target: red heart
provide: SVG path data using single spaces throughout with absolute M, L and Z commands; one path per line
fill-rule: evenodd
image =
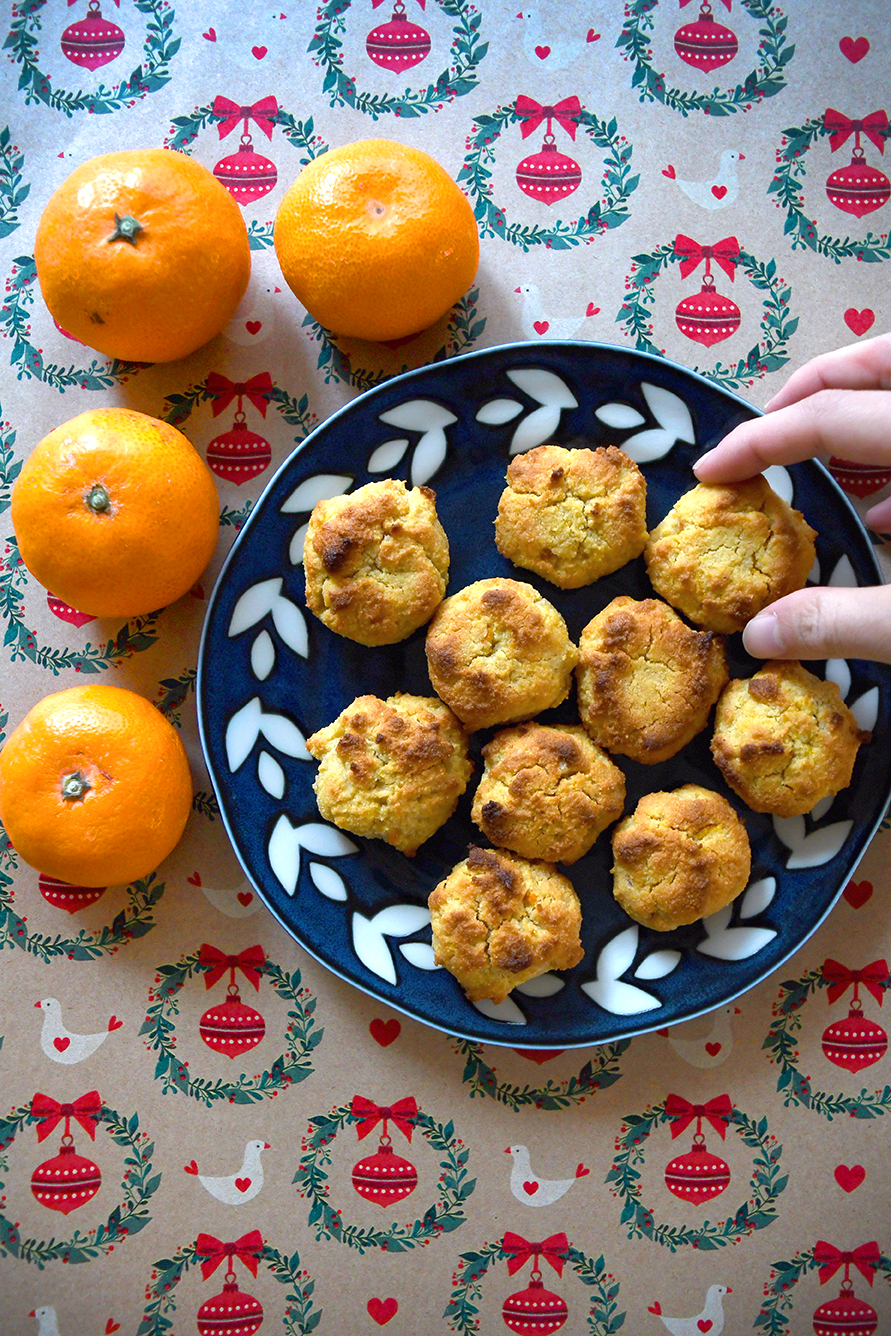
M 722 1047 L 721 1042 L 706 1042 L 705 1047 L 706 1051 L 709 1055 L 715 1057 Z
M 518 1055 L 536 1063 L 540 1065 L 560 1055 L 564 1050 L 557 1050 L 539 1049 L 535 1050 L 521 1049 L 514 1050 Z
M 870 49 L 870 44 L 867 38 L 862 36 L 856 39 L 846 36 L 840 40 L 839 47 L 843 55 L 852 63 L 856 63 L 865 57 Z
M 648 1311 L 657 1315 L 661 1315 L 661 1305 L 659 1301 L 655 1301 L 653 1305 L 648 1306 Z
M 865 1180 L 865 1168 L 860 1165 L 848 1166 L 839 1164 L 834 1171 L 835 1180 L 844 1191 L 849 1193 L 855 1190 Z
M 843 893 L 844 898 L 854 909 L 858 909 L 870 899 L 873 893 L 873 885 L 870 881 L 849 882 Z
M 120 1329 L 120 1324 L 116 1323 L 113 1319 L 109 1318 L 107 1322 L 105 1330 L 106 1336 L 111 1336 L 111 1334 Z
M 392 1018 L 386 1021 L 376 1017 L 369 1025 L 370 1034 L 381 1047 L 387 1047 L 395 1041 L 401 1032 L 401 1024 L 398 1019 Z
M 198 1170 L 197 1162 L 193 1159 L 184 1167 L 184 1171 L 188 1174 L 193 1175 L 197 1175 L 199 1171 Z
M 590 317 L 598 313 L 601 308 L 596 306 L 592 303 L 589 303 L 586 312 L 586 316 Z
M 398 1310 L 399 1305 L 396 1299 L 392 1297 L 381 1299 L 374 1297 L 366 1304 L 368 1313 L 377 1324 L 382 1326 L 389 1322 Z
M 245 907 L 250 904 L 253 898 L 253 894 L 250 892 L 241 892 L 236 896 L 240 904 Z
M 534 331 L 540 335 L 545 334 L 549 328 L 549 321 L 535 321 L 533 324 Z
M 536 46 L 534 49 L 537 56 L 543 60 L 547 58 L 550 53 L 551 49 L 549 46 Z
M 187 877 L 188 883 L 199 888 L 201 885 L 201 878 L 199 873 L 196 871 Z
M 676 179 L 676 173 L 675 169 L 673 165 L 669 165 L 666 169 L 663 169 L 662 174 L 670 179 Z
M 875 314 L 871 309 L 865 308 L 859 312 L 856 308 L 850 308 L 845 311 L 844 318 L 846 324 L 858 337 L 869 330 L 875 321 Z
M 590 43 L 600 39 L 601 34 L 594 32 L 593 28 L 588 30 L 586 41 Z
M 235 1178 L 235 1187 L 241 1194 L 247 1191 L 251 1185 L 251 1178 Z
M 268 48 L 264 46 L 254 46 L 251 48 L 253 56 L 258 60 L 262 60 L 265 56 L 267 54 Z
M 66 1051 L 71 1042 L 69 1037 L 58 1037 L 53 1040 L 54 1046 L 60 1053 Z
M 202 34 L 205 39 L 212 42 L 216 42 L 217 39 L 214 27 L 210 27 L 209 29 Z
M 537 1181 L 525 1181 L 523 1184 L 524 1191 L 529 1195 L 533 1195 L 538 1191 L 539 1185 Z
M 669 1033 L 669 1027 L 657 1029 L 656 1033 L 662 1037 L 668 1037 Z
M 262 322 L 257 320 L 250 320 L 246 322 L 245 326 L 247 330 L 251 335 L 256 335 L 262 327 Z
M 706 1333 L 711 1330 L 713 1323 L 711 1319 L 699 1319 L 697 1322 L 697 1327 L 701 1332 Z
M 112 1015 L 108 1023 L 108 1031 L 112 1032 L 119 1028 L 122 1028 L 123 1024 L 115 1015 Z
M 715 185 L 711 187 L 711 192 L 715 198 L 719 200 L 723 199 L 727 192 L 727 187 Z
M 578 1163 L 574 1177 L 579 1178 L 589 1175 L 590 1171 L 583 1163 Z

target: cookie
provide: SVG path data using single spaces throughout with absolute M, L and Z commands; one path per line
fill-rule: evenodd
M 655 599 L 636 600 L 619 595 L 588 623 L 580 635 L 577 675 L 580 719 L 593 740 L 608 751 L 649 765 L 675 755 L 706 726 L 711 709 L 729 678 L 723 638 L 713 632 L 692 630 L 667 604 Z
M 750 679 L 737 679 L 729 683 L 718 702 L 711 752 L 727 784 L 752 810 L 784 817 L 809 813 L 818 802 L 848 786 L 860 744 L 869 738 L 842 700 L 837 684 L 819 679 L 796 661 L 770 661 Z
M 588 852 L 602 831 L 621 816 L 625 797 L 625 775 L 579 725 L 547 726 L 534 721 L 499 731 L 481 750 L 486 766 L 474 797 L 471 817 L 493 844 L 532 859 L 572 864 Z
M 466 733 L 450 710 L 438 699 L 398 693 L 384 701 L 372 695 L 358 697 L 333 722 L 307 739 L 307 750 L 321 763 L 314 785 L 320 815 L 342 829 L 367 838 L 382 839 L 409 856 L 450 818 L 474 768 L 468 758 Z
M 307 607 L 333 632 L 369 647 L 399 642 L 427 623 L 446 592 L 449 567 L 449 542 L 436 514 L 435 493 L 425 486 L 409 490 L 400 480 L 388 479 L 363 485 L 353 493 L 319 501 L 311 515 L 304 544 L 304 563 Z
M 579 588 L 614 571 L 643 552 L 647 539 L 645 478 L 635 463 L 617 447 L 569 449 L 547 443 L 515 457 L 507 469 L 507 486 L 500 499 L 495 527 L 497 549 L 514 564 L 532 571 L 563 589 Z
M 642 797 L 634 812 L 619 823 L 612 836 L 614 898 L 632 919 L 656 931 L 667 931 L 713 914 L 734 900 L 746 887 L 750 872 L 751 856 L 747 830 L 734 809 L 722 795 L 692 783 L 671 791 L 652 792 Z
M 581 908 L 571 881 L 550 863 L 529 861 L 509 852 L 471 847 L 465 860 L 456 865 L 429 895 L 435 961 L 454 975 L 471 1001 L 503 1001 L 513 988 L 552 969 L 568 969 L 579 963 L 584 955 L 580 940 Z
M 721 633 L 739 632 L 756 613 L 776 600 L 804 586 L 815 559 L 815 533 L 801 514 L 775 493 L 762 474 L 743 482 L 722 486 L 699 484 L 683 495 L 650 535 L 644 552 L 647 569 L 654 590 L 698 626 Z
M 430 679 L 435 691 L 471 731 L 494 725 L 523 721 L 562 702 L 570 692 L 573 671 L 578 655 L 561 614 L 537 591 L 526 583 L 496 577 L 477 581 L 445 599 L 436 611 L 427 632 L 426 650 Z

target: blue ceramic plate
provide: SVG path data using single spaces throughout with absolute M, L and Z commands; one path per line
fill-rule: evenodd
M 645 792 L 693 782 L 724 791 L 746 820 L 753 851 L 752 882 L 732 906 L 707 920 L 665 935 L 635 925 L 611 898 L 609 833 L 569 873 L 582 901 L 585 959 L 576 969 L 522 986 L 502 1005 L 468 1003 L 452 975 L 434 966 L 426 901 L 429 892 L 482 836 L 469 819 L 474 780 L 452 819 L 410 860 L 383 843 L 349 836 L 320 820 L 311 786 L 317 769 L 303 742 L 361 694 L 430 693 L 422 630 L 395 647 L 365 648 L 334 634 L 305 611 L 302 551 L 306 522 L 317 501 L 387 476 L 432 486 L 451 548 L 450 593 L 484 576 L 512 576 L 534 584 L 565 616 L 572 638 L 615 596 L 652 597 L 642 558 L 583 590 L 562 591 L 511 565 L 495 550 L 493 522 L 511 455 L 551 439 L 567 445 L 618 444 L 639 463 L 647 479 L 650 528 L 694 482 L 691 463 L 735 425 L 756 415 L 743 401 L 694 373 L 656 357 L 587 342 L 546 342 L 492 348 L 411 372 L 366 392 L 315 430 L 273 477 L 232 549 L 210 601 L 199 658 L 198 707 L 203 746 L 225 825 L 251 883 L 294 939 L 339 976 L 422 1022 L 466 1038 L 526 1048 L 563 1048 L 611 1041 L 683 1020 L 728 1002 L 776 969 L 816 928 L 834 904 L 881 819 L 889 794 L 889 752 L 880 744 L 861 747 L 851 787 L 806 817 L 781 820 L 749 812 L 728 792 L 710 756 L 708 729 L 671 761 L 647 767 L 617 758 L 627 777 L 627 812 Z M 770 482 L 820 531 L 813 581 L 841 585 L 877 583 L 880 577 L 870 541 L 842 492 L 821 465 L 810 463 L 770 471 Z M 861 660 L 809 665 L 835 680 L 861 726 L 887 737 L 891 705 L 891 669 Z M 728 642 L 731 676 L 747 676 L 757 668 L 734 635 Z M 572 701 L 545 717 L 573 720 Z M 478 768 L 483 733 L 471 737 Z

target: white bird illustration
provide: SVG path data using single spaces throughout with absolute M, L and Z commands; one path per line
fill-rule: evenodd
M 226 1176 L 211 1176 L 200 1173 L 195 1159 L 184 1167 L 186 1173 L 195 1176 L 205 1189 L 218 1200 L 227 1205 L 242 1205 L 256 1197 L 262 1188 L 264 1179 L 261 1161 L 262 1151 L 269 1148 L 269 1143 L 261 1140 L 251 1140 L 246 1145 L 242 1165 L 236 1173 Z
M 34 1003 L 35 1007 L 43 1010 L 43 1020 L 40 1039 L 41 1047 L 45 1055 L 55 1062 L 66 1065 L 76 1064 L 90 1057 L 102 1044 L 111 1032 L 121 1027 L 123 1023 L 113 1015 L 109 1020 L 106 1031 L 90 1034 L 78 1034 L 68 1031 L 63 1024 L 61 1004 L 56 998 L 48 997 Z
M 661 1305 L 657 1302 L 651 1306 L 649 1311 L 655 1313 L 672 1336 L 700 1336 L 700 1333 L 706 1333 L 710 1336 L 721 1336 L 724 1326 L 723 1297 L 732 1292 L 731 1287 L 720 1285 L 711 1285 L 707 1291 L 703 1311 L 691 1317 L 675 1318 L 664 1316 L 661 1311 Z
M 41 1306 L 29 1312 L 29 1316 L 37 1318 L 38 1324 L 37 1336 L 59 1336 L 56 1312 L 51 1306 Z
M 569 339 L 573 337 L 589 317 L 597 313 L 598 308 L 589 303 L 586 313 L 580 316 L 558 317 L 549 316 L 545 309 L 539 287 L 531 282 L 516 287 L 515 292 L 523 296 L 523 305 L 521 323 L 524 335 L 530 339 L 545 337 L 552 339 Z
M 721 154 L 717 176 L 705 181 L 690 181 L 678 177 L 672 164 L 663 170 L 663 174 L 672 179 L 690 200 L 701 207 L 711 211 L 722 209 L 734 203 L 739 193 L 739 181 L 735 164 L 745 159 L 745 154 L 735 150 L 725 150 Z
M 589 1171 L 583 1164 L 579 1164 L 572 1178 L 560 1180 L 549 1180 L 538 1177 L 531 1168 L 529 1152 L 525 1145 L 512 1145 L 506 1149 L 506 1153 L 513 1156 L 513 1164 L 510 1180 L 510 1188 L 516 1199 L 527 1206 L 536 1207 L 548 1206 L 563 1197 L 578 1179 L 587 1175 Z
M 730 1018 L 735 1014 L 740 1014 L 739 1008 L 732 1005 L 717 1010 L 713 1015 L 709 1030 L 699 1038 L 689 1037 L 690 1022 L 671 1027 L 666 1033 L 670 1046 L 684 1061 L 697 1068 L 706 1069 L 717 1067 L 729 1058 L 733 1045 L 733 1037 Z
M 545 26 L 537 9 L 525 6 L 517 17 L 525 20 L 523 47 L 530 64 L 537 69 L 544 67 L 551 70 L 557 70 L 565 68 L 580 57 L 588 44 L 596 40 L 593 30 L 588 30 L 587 34 L 580 33 L 570 36 L 554 31 L 553 19 Z

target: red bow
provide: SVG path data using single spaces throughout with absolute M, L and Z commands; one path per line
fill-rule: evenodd
M 732 0 L 722 0 L 729 13 L 731 9 Z M 692 0 L 680 0 L 680 8 L 684 8 Z
M 885 110 L 879 110 L 862 119 L 850 119 L 839 111 L 828 108 L 824 115 L 824 129 L 830 133 L 830 145 L 832 153 L 842 146 L 852 133 L 863 133 L 883 154 L 885 145 L 885 140 L 889 130 L 889 120 Z
M 223 95 L 218 95 L 214 101 L 212 109 L 214 116 L 222 118 L 218 127 L 220 140 L 224 138 L 234 130 L 240 121 L 253 121 L 266 136 L 271 140 L 274 124 L 274 118 L 278 112 L 278 106 L 276 98 L 270 95 L 261 99 L 250 106 L 239 105 Z
M 87 1093 L 72 1103 L 60 1103 L 51 1097 L 38 1092 L 33 1096 L 30 1113 L 32 1118 L 38 1121 L 37 1134 L 39 1143 L 45 1140 L 63 1118 L 67 1120 L 73 1118 L 86 1130 L 91 1139 L 95 1140 L 96 1128 L 101 1117 L 103 1106 L 97 1091 L 93 1090 Z
M 379 1106 L 357 1094 L 353 1099 L 350 1110 L 351 1114 L 357 1121 L 358 1139 L 362 1139 L 370 1133 L 379 1121 L 391 1122 L 395 1124 L 410 1142 L 412 1137 L 413 1123 L 418 1113 L 418 1106 L 414 1097 L 407 1097 L 390 1106 Z
M 554 1234 L 541 1242 L 529 1242 L 519 1235 L 511 1232 L 505 1232 L 502 1243 L 502 1251 L 509 1254 L 507 1262 L 508 1271 L 511 1276 L 531 1258 L 543 1257 L 557 1273 L 562 1276 L 563 1267 L 569 1247 L 569 1242 L 565 1233 Z
M 78 0 L 67 0 L 68 6 L 70 8 L 76 3 L 78 3 Z M 116 7 L 120 8 L 120 0 L 114 0 Z
M 212 372 L 206 377 L 205 388 L 213 399 L 212 410 L 214 416 L 218 416 L 232 401 L 236 397 L 247 397 L 265 418 L 268 405 L 268 395 L 273 389 L 273 382 L 269 372 L 258 373 L 245 382 L 234 382 L 219 373 Z
M 237 1257 L 243 1262 L 253 1276 L 257 1276 L 258 1265 L 257 1260 L 264 1247 L 263 1237 L 259 1230 L 254 1229 L 234 1242 L 223 1242 L 210 1234 L 200 1233 L 196 1239 L 195 1250 L 201 1261 L 202 1278 L 207 1279 L 225 1259 L 229 1264 L 227 1269 L 231 1271 L 231 1259 Z
M 385 2 L 385 0 L 372 0 L 372 8 L 375 9 Z M 426 0 L 418 0 L 421 9 L 425 10 Z M 73 0 L 69 0 L 70 3 L 73 3 Z
M 721 1095 L 704 1104 L 692 1104 L 684 1098 L 670 1093 L 665 1100 L 665 1112 L 672 1121 L 671 1134 L 673 1139 L 680 1135 L 694 1118 L 700 1119 L 705 1118 L 724 1140 L 726 1136 L 727 1125 L 732 1118 L 733 1106 L 728 1095 Z
M 840 1267 L 854 1265 L 868 1282 L 872 1286 L 875 1272 L 880 1265 L 881 1255 L 877 1242 L 873 1241 L 864 1244 L 852 1251 L 842 1251 L 824 1241 L 817 1241 L 814 1250 L 814 1258 L 819 1268 L 819 1280 L 821 1284 L 826 1283 Z
M 714 260 L 733 281 L 735 277 L 735 264 L 740 255 L 740 246 L 736 236 L 729 236 L 711 246 L 704 246 L 681 233 L 675 237 L 674 250 L 680 261 L 680 273 L 682 278 L 688 277 L 703 260 L 707 262 Z
M 828 984 L 827 994 L 830 1005 L 842 996 L 849 986 L 862 984 L 881 1006 L 883 1002 L 885 987 L 889 982 L 889 968 L 886 959 L 878 959 L 860 969 L 850 969 L 832 958 L 827 958 L 821 968 L 822 979 Z
M 536 130 L 543 120 L 551 121 L 555 119 L 569 134 L 575 140 L 577 125 L 576 117 L 581 113 L 581 104 L 577 96 L 571 96 L 554 105 L 542 105 L 524 95 L 519 95 L 516 100 L 515 107 L 516 114 L 522 118 L 521 133 L 524 139 Z
M 258 944 L 235 955 L 228 955 L 205 942 L 199 949 L 198 963 L 207 971 L 205 978 L 205 985 L 208 989 L 215 985 L 228 969 L 241 971 L 254 988 L 259 991 L 260 972 L 266 963 L 262 947 Z

